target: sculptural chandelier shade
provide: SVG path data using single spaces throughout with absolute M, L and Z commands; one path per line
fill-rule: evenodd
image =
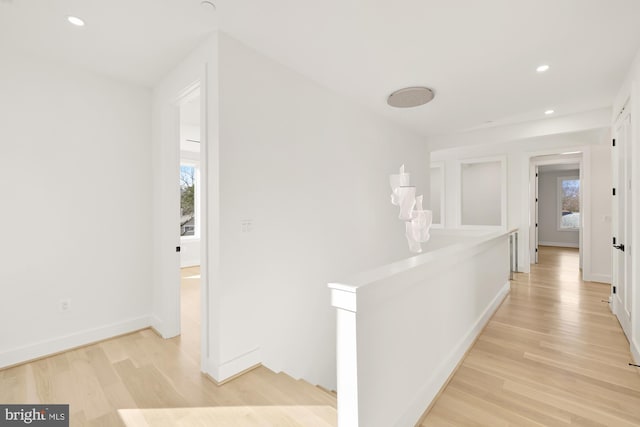
M 416 187 L 410 186 L 404 186 L 398 188 L 398 204 L 400 208 L 399 219 L 407 221 L 412 219 L 412 214 L 416 201 L 415 192 L 416 194 Z
M 410 185 L 410 174 L 405 172 L 404 165 L 402 165 L 398 174 L 391 174 L 389 180 L 392 192 L 391 197 L 391 201 L 392 205 L 399 206 L 399 219 L 405 221 L 405 235 L 407 239 L 410 251 L 414 253 L 418 253 L 422 252 L 421 243 L 427 242 L 430 237 L 429 231 L 432 224 L 432 211 L 423 209 L 423 195 L 416 196 L 416 187 Z
M 398 206 L 399 204 L 399 188 L 409 186 L 410 180 L 409 174 L 404 172 L 404 165 L 401 165 L 399 174 L 390 175 L 390 185 L 392 190 L 391 199 L 391 204 Z

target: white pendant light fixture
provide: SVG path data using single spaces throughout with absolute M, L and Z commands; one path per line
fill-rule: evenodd
M 390 184 L 392 192 L 391 197 L 391 203 L 396 206 L 399 206 L 400 203 L 399 198 L 399 188 L 409 186 L 410 180 L 409 174 L 404 172 L 404 164 L 400 168 L 399 174 L 390 175 Z
M 429 230 L 432 224 L 432 211 L 423 209 L 422 205 L 423 201 L 423 195 L 416 196 L 416 187 L 410 185 L 410 174 L 406 172 L 403 164 L 397 174 L 390 175 L 389 179 L 392 191 L 391 199 L 391 203 L 400 208 L 399 219 L 405 221 L 405 235 L 409 246 L 409 250 L 413 253 L 418 253 L 422 252 L 421 243 L 426 242 L 430 239 Z

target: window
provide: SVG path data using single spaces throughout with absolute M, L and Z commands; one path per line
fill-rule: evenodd
M 180 165 L 180 236 L 185 237 L 196 236 L 197 205 L 196 200 L 197 196 L 196 191 L 197 169 L 194 165 Z
M 580 226 L 580 181 L 578 177 L 558 177 L 558 206 L 559 230 L 577 230 Z

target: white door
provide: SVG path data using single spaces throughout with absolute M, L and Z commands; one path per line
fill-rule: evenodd
M 617 121 L 614 129 L 613 166 L 614 195 L 613 200 L 613 273 L 612 296 L 612 310 L 617 317 L 626 335 L 630 339 L 632 288 L 630 249 L 631 223 L 631 155 L 631 118 L 628 110 L 624 110 Z

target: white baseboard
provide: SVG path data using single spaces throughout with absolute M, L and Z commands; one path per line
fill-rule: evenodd
M 583 276 L 583 280 L 587 281 L 596 282 L 607 284 L 611 284 L 612 283 L 612 279 L 611 275 L 601 274 L 595 274 L 591 273 L 589 274 L 584 274 Z
M 180 268 L 184 268 L 200 266 L 201 264 L 199 259 L 191 259 L 187 260 L 181 261 Z
M 547 242 L 539 241 L 538 244 L 540 246 L 564 247 L 573 248 L 579 248 L 579 244 L 577 243 L 554 242 Z
M 469 331 L 458 344 L 447 358 L 435 371 L 435 373 L 430 380 L 420 391 L 417 398 L 413 400 L 403 415 L 394 425 L 397 426 L 404 426 L 415 425 L 438 394 L 483 329 L 502 302 L 510 290 L 510 282 L 506 282 L 499 290 L 497 294 L 484 311 Z
M 248 352 L 233 359 L 223 363 L 214 370 L 218 373 L 213 377 L 219 384 L 240 373 L 261 363 L 261 356 L 259 347 Z
M 632 341 L 630 346 L 631 348 L 631 352 L 633 359 L 633 363 L 638 364 L 640 364 L 640 348 L 635 341 Z
M 178 325 L 170 326 L 166 323 L 161 320 L 158 316 L 152 314 L 151 319 L 151 326 L 162 338 L 167 339 L 175 337 L 181 334 L 181 332 Z
M 42 341 L 0 353 L 0 368 L 3 368 L 54 354 L 124 334 L 147 328 L 152 325 L 150 316 L 140 317 L 96 328 L 88 329 L 71 334 L 55 338 Z

